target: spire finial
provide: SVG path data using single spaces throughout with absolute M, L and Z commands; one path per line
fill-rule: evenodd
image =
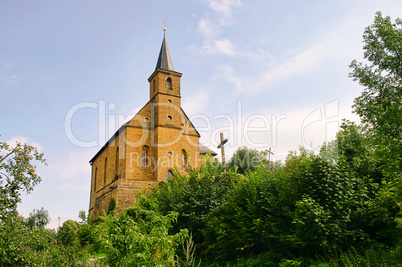
M 165 18 L 163 24 L 164 24 L 164 28 L 163 29 L 165 33 L 166 30 L 166 24 L 167 26 L 166 18 Z

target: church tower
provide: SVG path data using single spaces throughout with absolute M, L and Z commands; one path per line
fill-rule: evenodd
M 202 163 L 203 157 L 209 150 L 199 143 L 199 134 L 181 107 L 181 92 L 180 81 L 182 74 L 174 70 L 172 61 L 164 32 L 164 36 L 155 70 L 148 79 L 150 86 L 150 99 L 138 113 L 129 121 L 123 125 L 119 129 L 90 161 L 92 168 L 92 174 L 90 208 L 89 213 L 92 217 L 100 215 L 102 210 L 108 210 L 111 200 L 117 201 L 117 211 L 121 211 L 136 202 L 136 192 L 153 187 L 157 184 L 169 179 L 175 169 L 184 174 L 188 166 L 198 168 Z M 217 154 L 211 151 L 213 156 Z

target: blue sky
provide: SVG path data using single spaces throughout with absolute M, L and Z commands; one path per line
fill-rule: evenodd
M 38 146 L 45 155 L 49 166 L 39 166 L 38 170 L 43 180 L 30 195 L 24 196 L 18 211 L 26 217 L 34 208 L 45 207 L 53 218 L 49 227 L 58 227 L 58 220 L 77 219 L 79 210 L 89 210 L 90 168 L 88 162 L 115 130 L 141 108 L 149 99 L 149 85 L 147 80 L 154 70 L 163 36 L 163 19 L 167 20 L 166 35 L 175 70 L 184 74 L 181 80 L 182 106 L 201 134 L 201 142 L 218 152 L 216 148 L 220 131 L 229 139 L 226 149 L 228 157 L 239 147 L 246 146 L 262 150 L 272 148 L 276 160 L 283 160 L 288 152 L 302 145 L 315 151 L 325 141 L 333 139 L 342 119 L 358 120 L 350 108 L 355 98 L 363 89 L 348 77 L 350 63 L 353 59 L 362 60 L 362 35 L 365 27 L 373 23 L 375 12 L 379 11 L 395 20 L 402 12 L 401 0 L 363 1 L 273 1 L 269 0 L 133 1 L 0 1 L 0 140 L 12 143 L 19 140 Z

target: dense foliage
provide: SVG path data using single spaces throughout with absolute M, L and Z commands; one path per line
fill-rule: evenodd
M 177 212 L 169 212 L 166 216 L 160 215 L 157 211 L 153 210 L 152 206 L 147 199 L 141 198 L 136 206 L 125 210 L 117 216 L 111 215 L 103 217 L 103 222 L 97 229 L 98 237 L 101 247 L 106 253 L 106 261 L 109 266 L 174 266 L 175 261 L 174 257 L 176 254 L 176 248 L 183 243 L 188 234 L 186 229 L 181 230 L 177 233 L 172 235 L 168 234 L 169 230 L 177 218 Z M 147 207 L 148 209 L 142 208 Z
M 28 225 L 27 225 L 22 217 L 12 216 L 8 216 L 10 217 L 0 220 L 0 266 L 71 266 L 84 265 L 80 261 L 82 258 L 82 252 L 68 248 L 58 243 L 55 231 L 38 227 L 33 229 Z
M 207 220 L 206 216 L 215 208 L 219 206 L 224 202 L 228 188 L 234 185 L 233 181 L 237 179 L 237 171 L 226 168 L 223 164 L 216 161 L 212 163 L 208 158 L 205 164 L 198 170 L 189 169 L 187 175 L 181 175 L 176 171 L 174 176 L 165 183 L 161 183 L 152 196 L 157 204 L 159 210 L 163 215 L 173 211 L 178 213 L 177 223 L 172 228 L 177 232 L 181 229 L 191 229 L 194 238 L 194 242 L 199 243 L 203 240 L 203 236 L 201 232 L 205 227 Z

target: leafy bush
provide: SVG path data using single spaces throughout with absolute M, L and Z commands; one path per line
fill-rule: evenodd
M 35 228 L 33 229 L 26 225 L 23 218 L 14 216 L 2 220 L 0 223 L 0 266 L 75 266 L 79 265 L 80 260 L 82 253 L 78 251 L 65 247 L 57 242 L 55 232 L 52 230 L 41 228 Z
M 81 224 L 79 230 L 78 229 L 78 233 L 79 245 L 80 243 L 81 247 L 85 247 L 95 243 L 96 242 L 95 237 L 96 239 L 95 232 L 95 228 L 93 225 L 89 224 Z
M 77 222 L 72 220 L 68 220 L 63 223 L 63 225 L 58 229 L 57 236 L 58 240 L 64 245 L 67 246 L 76 247 L 79 245 L 78 232 L 80 228 L 80 224 Z
M 217 207 L 208 215 L 206 227 L 203 232 L 205 236 L 204 255 L 217 258 L 235 259 L 240 256 L 247 256 L 273 250 L 291 251 L 294 238 L 289 230 L 292 222 L 291 213 L 291 208 L 295 200 L 292 199 L 289 175 L 283 171 L 272 172 L 262 168 L 255 172 L 250 173 L 249 177 L 244 177 L 238 181 L 234 187 L 228 191 L 227 200 L 221 205 Z
M 194 237 L 194 242 L 198 244 L 202 243 L 203 237 L 201 230 L 205 228 L 207 215 L 216 207 L 220 206 L 225 200 L 229 188 L 233 185 L 233 181 L 237 180 L 237 172 L 227 168 L 223 164 L 207 160 L 205 164 L 201 166 L 199 170 L 189 169 L 187 175 L 180 175 L 177 171 L 167 182 L 161 183 L 153 195 L 155 201 L 159 210 L 163 214 L 167 214 L 172 211 L 178 213 L 177 222 L 173 225 L 174 232 L 178 232 L 185 228 L 192 232 Z
M 168 232 L 177 218 L 177 213 L 171 212 L 164 216 L 153 210 L 146 210 L 141 207 L 147 201 L 144 197 L 139 199 L 140 204 L 127 209 L 116 216 L 111 214 L 103 218 L 103 222 L 97 227 L 99 241 L 103 249 L 106 253 L 106 262 L 110 266 L 174 266 L 174 258 L 177 246 L 182 244 L 187 236 L 187 230 L 182 230 L 178 233 L 170 236 Z
M 364 208 L 364 203 L 368 200 L 367 191 L 361 180 L 356 178 L 340 165 L 333 165 L 318 157 L 312 157 L 310 161 L 300 165 L 295 173 L 295 177 L 299 193 L 302 197 L 296 204 L 296 211 L 294 221 L 296 228 L 297 237 L 302 243 L 312 254 L 319 253 L 321 248 L 321 253 L 332 253 L 341 247 L 347 244 L 353 244 L 356 240 L 364 237 L 364 233 L 358 229 L 351 229 L 351 219 L 356 211 Z

